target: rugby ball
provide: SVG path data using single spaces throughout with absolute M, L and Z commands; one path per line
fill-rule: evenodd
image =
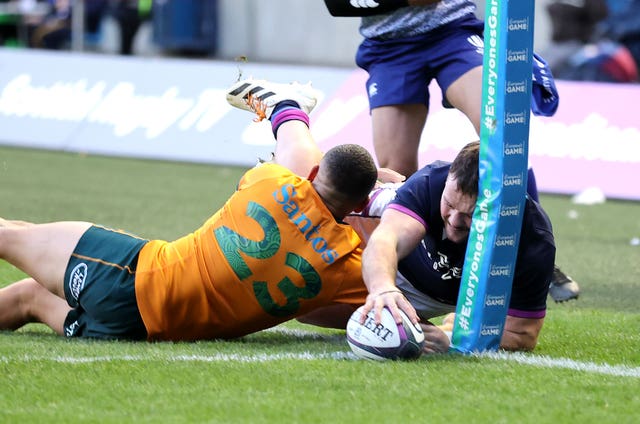
M 401 311 L 402 321 L 401 325 L 396 323 L 388 307 L 383 308 L 380 323 L 376 325 L 374 317 L 375 310 L 369 311 L 363 323 L 360 323 L 363 305 L 351 315 L 347 324 L 346 333 L 347 341 L 353 353 L 362 358 L 377 360 L 405 360 L 418 358 L 421 354 L 424 344 L 424 335 L 419 324 L 412 324 L 407 315 Z

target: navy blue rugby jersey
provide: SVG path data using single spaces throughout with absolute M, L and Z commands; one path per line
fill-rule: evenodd
M 397 191 L 395 199 L 391 201 L 388 207 L 406 214 L 423 223 L 426 229 L 426 236 L 418 246 L 406 257 L 399 262 L 398 269 L 407 280 L 420 291 L 433 298 L 447 304 L 456 304 L 466 249 L 466 243 L 456 244 L 444 238 L 443 223 L 440 213 L 440 202 L 451 163 L 438 161 L 426 166 L 410 177 Z M 550 220 L 540 205 L 527 196 L 524 211 L 522 228 L 515 268 L 513 285 L 508 315 L 525 318 L 541 318 L 545 316 L 548 287 L 551 280 L 555 258 L 555 245 Z

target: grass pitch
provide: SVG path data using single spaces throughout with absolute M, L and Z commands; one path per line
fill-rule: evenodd
M 17 332 L 0 332 L 0 422 L 209 422 L 232 423 L 355 423 L 374 422 L 483 423 L 487 422 L 552 423 L 637 423 L 640 406 L 640 285 L 640 246 L 634 245 L 634 238 L 640 237 L 640 203 L 617 201 L 591 206 L 574 205 L 564 196 L 542 196 L 541 202 L 551 217 L 556 234 L 558 264 L 581 284 L 580 300 L 564 304 L 550 303 L 538 346 L 533 354 L 496 354 L 480 356 L 438 355 L 411 362 L 376 363 L 352 358 L 342 331 L 320 329 L 293 322 L 237 340 L 190 343 L 140 343 L 67 340 L 56 336 L 43 325 L 30 325 Z M 0 147 L 0 217 L 41 222 L 59 220 L 87 220 L 136 233 L 144 237 L 174 239 L 196 228 L 217 209 L 232 192 L 244 169 L 214 166 L 77 155 Z M 22 272 L 0 261 L 0 287 L 23 277 Z

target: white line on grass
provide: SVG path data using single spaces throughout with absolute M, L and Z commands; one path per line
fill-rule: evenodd
M 151 355 L 147 356 L 135 355 L 109 356 L 86 356 L 82 357 L 58 356 L 46 357 L 42 356 L 0 357 L 0 363 L 31 362 L 49 362 L 79 364 L 85 363 L 104 362 L 132 362 L 155 361 L 178 362 L 226 362 L 230 361 L 250 363 L 279 361 L 282 360 L 317 360 L 330 359 L 335 360 L 354 359 L 358 359 L 355 355 L 349 352 L 314 353 L 308 352 L 302 352 L 298 353 L 266 354 L 249 355 L 237 354 L 193 355 Z
M 300 329 L 295 329 L 283 327 L 273 327 L 262 331 L 264 332 L 273 333 L 277 333 L 289 336 L 294 336 L 300 338 L 310 338 L 316 340 L 325 340 L 330 341 L 341 338 L 344 339 L 346 336 L 343 334 L 335 333 L 337 334 L 324 334 L 316 332 L 308 331 Z
M 210 363 L 231 361 L 249 363 L 267 362 L 285 360 L 302 360 L 309 361 L 330 359 L 331 360 L 361 360 L 350 352 L 333 352 L 321 353 L 301 352 L 299 353 L 264 354 L 253 355 L 233 354 L 198 355 L 153 355 L 145 356 L 137 355 L 81 357 L 59 356 L 46 357 L 40 356 L 0 357 L 0 363 L 35 362 L 51 362 L 77 364 L 100 362 L 132 362 L 155 361 L 178 362 L 206 362 Z M 554 358 L 521 353 L 497 352 L 474 353 L 472 356 L 494 360 L 504 360 L 532 366 L 547 368 L 559 368 L 590 373 L 609 375 L 615 376 L 640 378 L 640 368 L 622 365 L 599 364 L 591 362 L 582 362 L 564 358 Z
M 546 356 L 541 356 L 516 352 L 484 352 L 474 355 L 481 357 L 499 360 L 505 360 L 527 365 L 549 368 L 560 368 L 608 375 L 640 378 L 640 368 L 622 365 L 599 364 L 591 362 L 582 362 L 564 358 L 554 358 Z

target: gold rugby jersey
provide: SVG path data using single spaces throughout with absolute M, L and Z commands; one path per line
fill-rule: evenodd
M 241 180 L 237 190 L 219 211 L 212 216 L 196 231 L 172 242 L 151 241 L 141 249 L 136 275 L 136 298 L 150 340 L 188 340 L 238 337 L 270 327 L 323 306 L 340 303 L 358 306 L 364 303 L 367 293 L 361 275 L 361 251 L 359 237 L 349 225 L 336 222 L 309 181 L 294 174 L 286 168 L 273 164 L 264 164 L 247 172 Z

